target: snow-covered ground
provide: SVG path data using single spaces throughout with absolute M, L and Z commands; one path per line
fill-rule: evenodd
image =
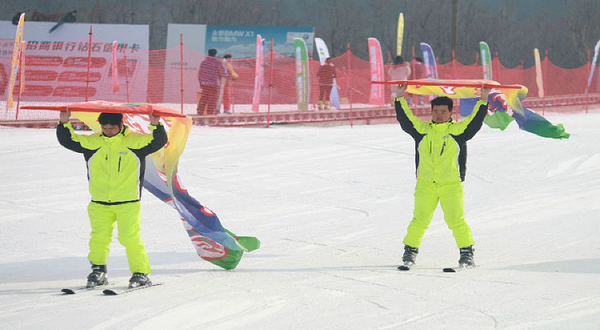
M 456 264 L 459 253 L 438 209 L 423 241 L 417 267 L 409 272 L 396 271 L 402 252 L 401 242 L 412 213 L 414 178 L 413 140 L 396 125 L 319 127 L 313 126 L 277 126 L 270 128 L 193 128 L 179 167 L 182 180 L 192 195 L 219 214 L 224 225 L 235 233 L 260 237 L 263 247 L 245 255 L 237 269 L 226 272 L 198 258 L 176 212 L 146 192 L 142 204 L 142 233 L 153 269 L 152 279 L 165 285 L 122 296 L 106 297 L 97 292 L 63 297 L 59 289 L 83 284 L 90 270 L 86 259 L 89 230 L 86 207 L 89 198 L 83 157 L 59 146 L 53 130 L 0 128 L 0 329 L 483 329 L 600 329 L 600 113 L 548 116 L 549 121 L 562 122 L 572 135 L 569 140 L 547 140 L 519 130 L 514 123 L 504 132 L 485 127 L 469 144 L 468 172 L 465 184 L 466 216 L 476 238 L 476 269 L 454 274 L 442 273 L 441 268 Z M 126 285 L 129 275 L 124 250 L 114 237 L 108 271 L 117 288 Z

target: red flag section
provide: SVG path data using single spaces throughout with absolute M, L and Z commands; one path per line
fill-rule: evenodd
M 51 106 L 53 105 L 33 106 L 24 106 L 20 109 L 29 110 L 43 110 L 58 111 L 85 112 L 101 112 L 112 113 L 135 114 L 148 114 L 152 111 L 155 116 L 166 117 L 184 117 L 186 116 L 172 109 L 162 106 L 150 104 L 124 103 L 101 101 L 90 101 L 92 102 L 77 103 L 65 105 Z

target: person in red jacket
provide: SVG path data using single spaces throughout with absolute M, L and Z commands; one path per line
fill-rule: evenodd
M 336 76 L 336 72 L 335 67 L 332 62 L 331 58 L 327 58 L 324 63 L 319 69 L 317 73 L 318 80 L 319 84 L 319 92 L 318 109 L 321 110 L 330 108 L 330 96 L 333 85 L 333 81 Z
M 198 71 L 198 79 L 202 93 L 197 108 L 197 115 L 216 115 L 219 111 L 217 104 L 221 82 L 224 76 L 224 70 L 221 61 L 216 57 L 217 53 L 217 49 L 208 49 L 208 55 L 201 64 Z

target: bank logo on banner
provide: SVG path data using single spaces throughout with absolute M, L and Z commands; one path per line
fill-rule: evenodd
M 130 86 L 135 86 L 136 93 L 131 101 L 147 101 L 146 89 L 147 83 L 149 34 L 148 25 L 88 24 L 64 24 L 52 33 L 48 32 L 55 23 L 47 22 L 26 22 L 26 29 L 24 35 L 25 45 L 24 50 L 27 55 L 24 59 L 25 73 L 25 88 L 21 96 L 26 99 L 40 97 L 50 101 L 83 101 L 88 96 L 90 100 L 103 99 L 117 101 L 126 101 L 127 97 L 125 88 L 121 88 L 116 94 L 113 90 L 114 83 L 125 85 L 126 68 Z M 11 40 L 10 44 L 12 47 L 16 28 L 10 21 L 0 21 L 0 38 L 6 41 L 0 42 L 0 62 L 6 63 L 6 59 L 12 57 L 13 51 L 9 49 L 7 40 Z M 119 81 L 113 81 L 111 72 L 113 51 L 112 40 L 117 40 L 116 52 Z M 88 85 L 88 55 L 90 26 L 92 26 L 91 59 Z M 123 55 L 126 50 L 127 64 Z

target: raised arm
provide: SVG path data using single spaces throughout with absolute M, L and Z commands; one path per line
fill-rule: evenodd
M 424 131 L 424 127 L 426 124 L 414 115 L 408 106 L 406 100 L 403 96 L 406 89 L 406 85 L 404 84 L 397 87 L 397 96 L 394 103 L 395 105 L 396 117 L 402 129 L 409 134 L 415 138 L 421 135 Z
M 462 131 L 462 134 L 465 140 L 470 140 L 481 128 L 484 120 L 487 114 L 488 106 L 488 102 L 487 100 L 491 89 L 481 87 L 481 95 L 480 100 L 476 103 L 472 113 L 463 120 L 459 125 Z
M 160 117 L 155 116 L 150 112 L 150 128 L 152 132 L 151 136 L 147 135 L 141 135 L 141 139 L 137 141 L 136 145 L 130 147 L 130 149 L 138 155 L 144 157 L 155 152 L 159 150 L 168 142 L 168 138 L 164 126 L 160 122 Z M 149 136 L 151 140 L 146 140 Z
M 85 149 L 81 144 L 79 137 L 75 134 L 72 126 L 70 120 L 70 111 L 61 111 L 60 116 L 60 121 L 56 129 L 57 138 L 60 144 L 64 147 L 75 152 L 84 153 L 89 149 Z

